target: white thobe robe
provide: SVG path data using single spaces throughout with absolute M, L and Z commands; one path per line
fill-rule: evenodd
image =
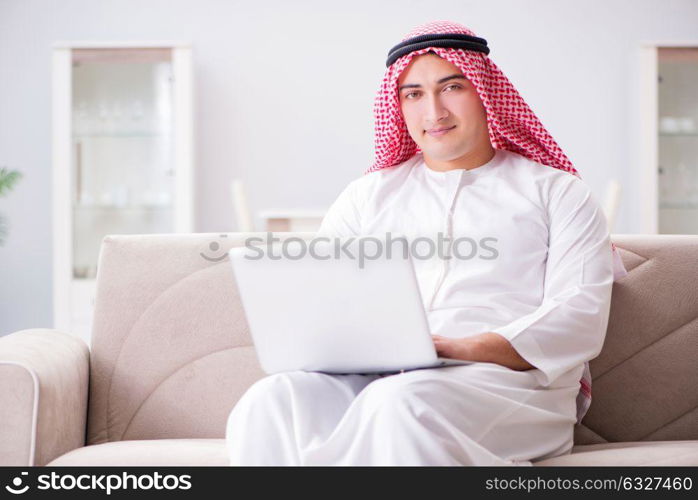
M 413 263 L 432 334 L 458 338 L 491 331 L 503 335 L 534 369 L 519 372 L 491 362 L 418 370 L 392 375 L 339 375 L 298 371 L 270 375 L 256 382 L 242 397 L 228 417 L 226 436 L 231 464 L 348 465 L 531 465 L 531 461 L 569 453 L 573 445 L 573 429 L 576 422 L 576 400 L 585 363 L 598 355 L 604 343 L 614 274 L 610 239 L 603 211 L 585 183 L 568 172 L 542 165 L 507 150 L 496 150 L 493 158 L 481 167 L 440 172 L 429 168 L 420 153 L 399 165 L 369 173 L 349 183 L 329 209 L 316 236 L 349 236 L 360 235 L 425 237 L 437 243 L 439 234 L 453 242 L 445 247 L 451 258 L 427 257 L 430 243 L 414 246 Z

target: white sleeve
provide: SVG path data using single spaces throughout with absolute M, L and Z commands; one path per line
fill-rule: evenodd
M 518 353 L 543 374 L 536 374 L 541 384 L 547 386 L 564 373 L 598 356 L 604 343 L 608 321 L 613 280 L 613 263 L 610 239 L 606 220 L 601 208 L 584 182 L 570 174 L 570 178 L 559 178 L 553 185 L 553 192 L 548 204 L 549 234 L 543 300 L 537 310 L 493 331 L 507 338 Z
M 361 234 L 361 204 L 359 199 L 358 186 L 358 179 L 349 183 L 332 204 L 325 215 L 315 236 L 331 236 L 338 237 L 353 236 Z

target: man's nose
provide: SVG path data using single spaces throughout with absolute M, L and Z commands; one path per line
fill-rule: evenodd
M 428 125 L 429 124 L 435 125 L 447 117 L 449 113 L 448 109 L 444 105 L 439 97 L 440 96 L 433 96 L 428 99 L 427 109 L 425 117 Z

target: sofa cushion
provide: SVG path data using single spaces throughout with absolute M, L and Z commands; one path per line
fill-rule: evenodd
M 698 362 L 698 289 L 695 285 L 698 254 L 698 235 L 614 235 L 613 239 L 630 274 L 614 282 L 607 335 L 600 355 L 590 362 L 592 381 L 592 402 L 588 413 L 575 431 L 575 445 L 614 443 L 698 440 Z
M 71 451 L 50 462 L 47 466 L 227 466 L 228 461 L 225 439 L 163 439 L 155 440 L 121 441 L 88 446 Z M 673 466 L 698 465 L 698 441 L 661 441 L 655 442 L 612 443 L 593 445 L 579 445 L 574 447 L 571 454 L 534 462 L 534 466 Z
M 264 375 L 257 359 L 229 260 L 225 252 L 234 246 L 243 246 L 250 236 L 264 237 L 266 233 L 239 233 L 221 234 L 194 233 L 188 234 L 114 235 L 105 237 L 101 245 L 91 344 L 88 423 L 86 444 L 92 445 L 118 441 L 189 438 L 224 438 L 227 416 L 247 388 Z M 281 233 L 282 237 L 312 237 L 314 233 Z
M 564 455 L 535 462 L 534 466 L 694 466 L 698 465 L 698 441 L 692 440 L 669 441 L 610 443 L 574 446 L 571 454 Z
M 157 440 L 140 440 L 120 441 L 88 446 L 75 449 L 49 462 L 46 466 L 198 466 L 223 466 L 229 463 L 224 439 L 159 439 Z

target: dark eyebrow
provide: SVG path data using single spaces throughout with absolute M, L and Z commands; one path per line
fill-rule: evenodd
M 447 81 L 454 79 L 466 79 L 464 75 L 460 74 L 455 74 L 443 78 L 437 81 L 437 84 L 441 84 Z M 407 84 L 399 87 L 398 92 L 402 91 L 403 89 L 410 88 L 421 88 L 421 84 Z

